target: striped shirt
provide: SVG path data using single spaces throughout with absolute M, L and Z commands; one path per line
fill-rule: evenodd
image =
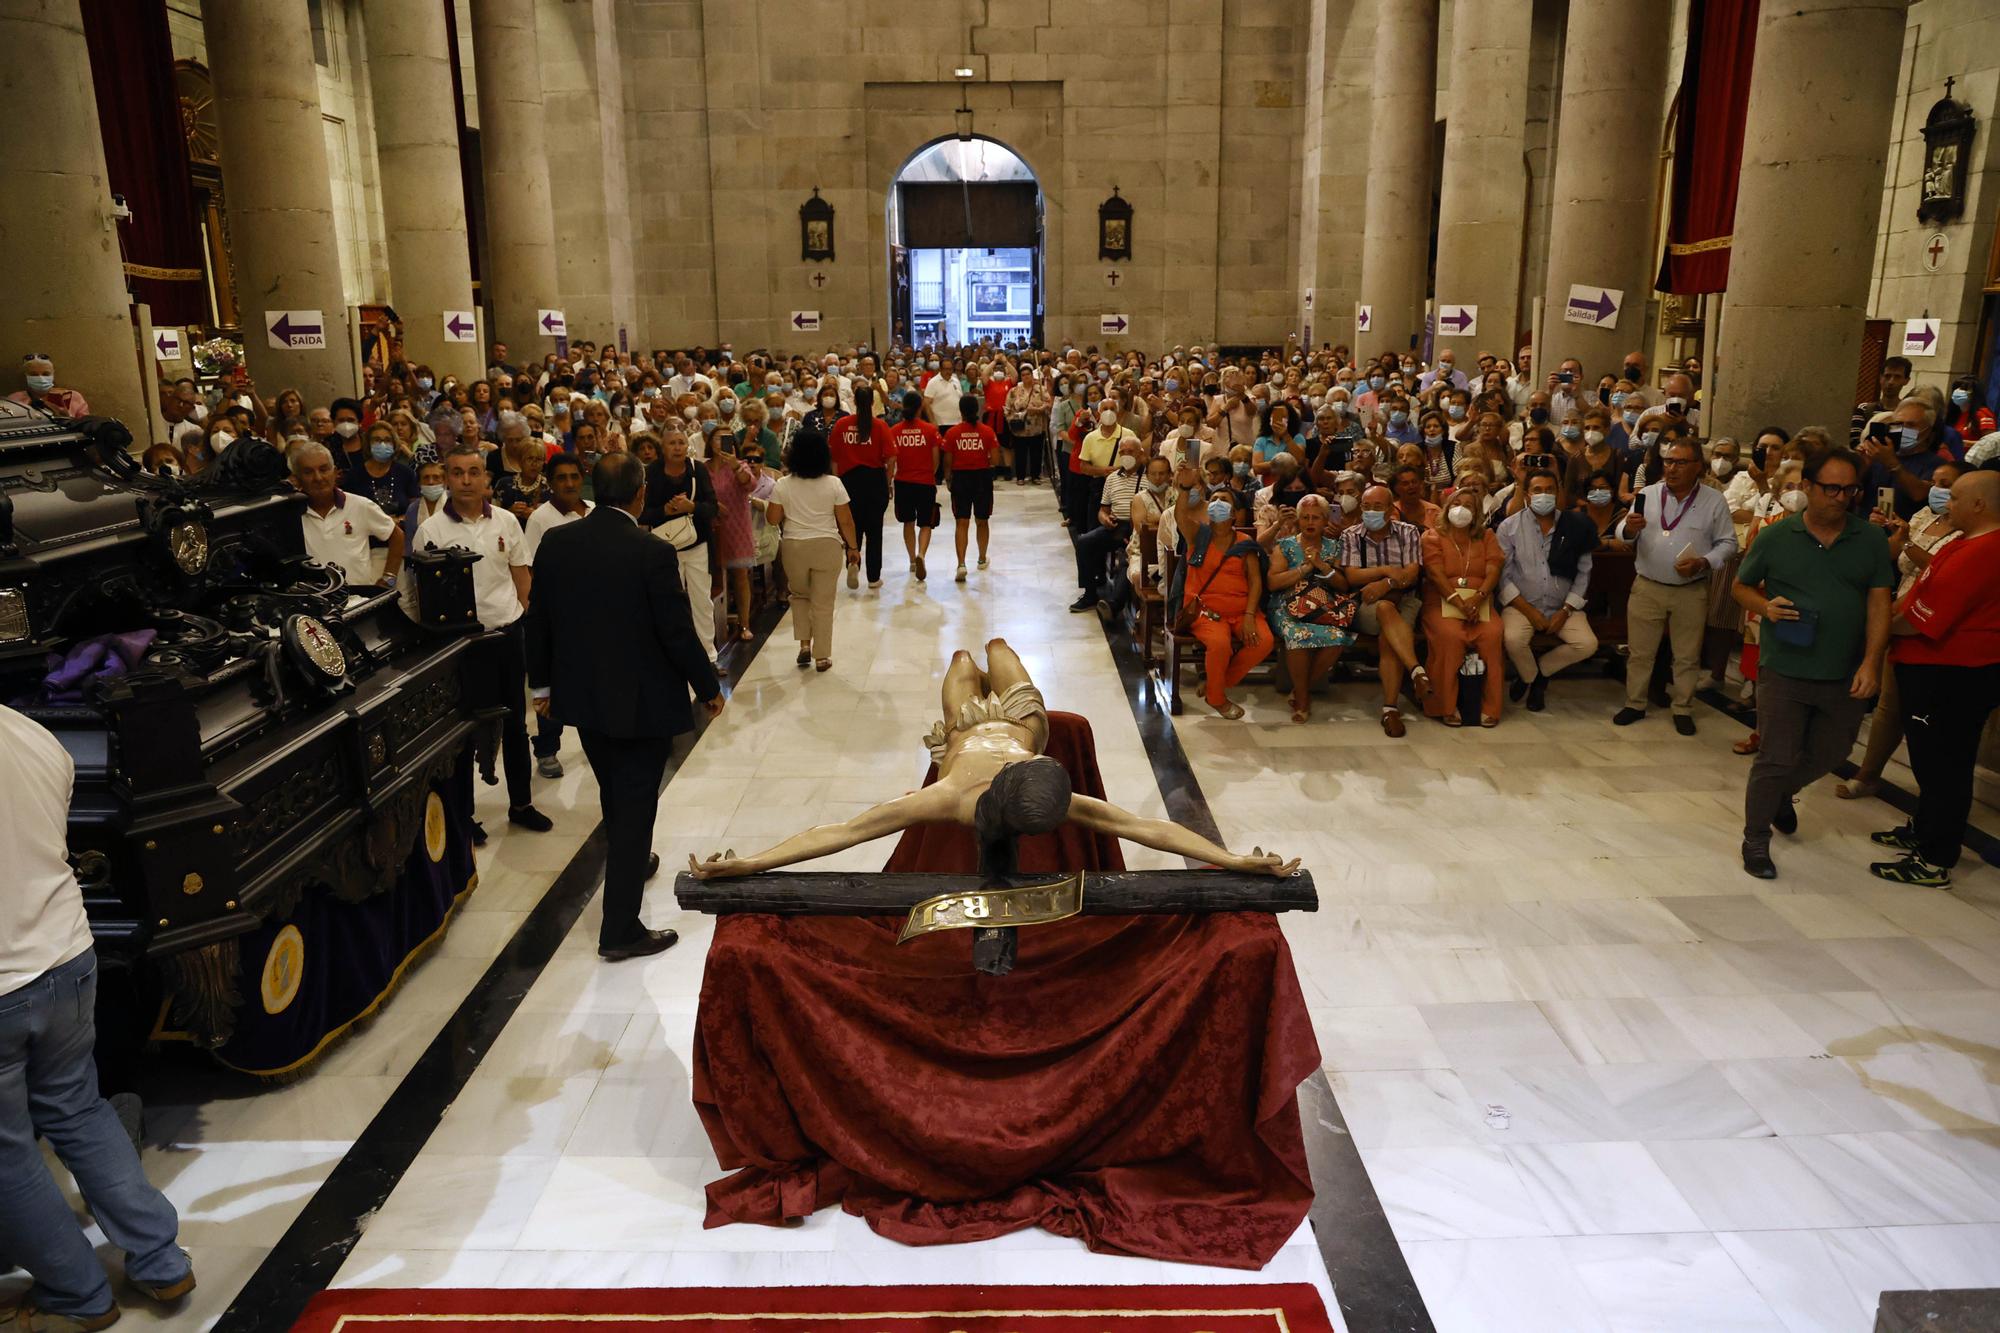
M 1414 525 L 1400 520 L 1392 520 L 1381 534 L 1367 532 L 1364 524 L 1358 522 L 1340 533 L 1340 561 L 1343 566 L 1350 568 L 1391 567 L 1422 563 L 1422 531 Z
M 1100 498 L 1100 504 L 1112 514 L 1114 524 L 1129 521 L 1131 503 L 1140 483 L 1141 473 L 1136 468 L 1129 471 L 1115 470 L 1105 477 Z

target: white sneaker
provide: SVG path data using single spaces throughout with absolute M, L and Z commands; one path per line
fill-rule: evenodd
M 878 589 L 882 586 L 882 580 L 878 578 L 869 581 L 868 586 L 871 590 Z
M 961 563 L 956 568 L 955 581 L 961 583 L 967 581 L 967 567 Z
M 989 566 L 989 561 L 987 557 L 983 555 L 977 560 L 977 567 L 982 570 L 986 570 Z

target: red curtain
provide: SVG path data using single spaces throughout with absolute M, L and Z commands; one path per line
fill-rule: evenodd
M 1726 289 L 1740 165 L 1759 14 L 1759 0 L 1692 0 L 1674 146 L 1672 194 L 1666 248 L 1656 286 L 1659 290 L 1683 294 L 1713 293 Z
M 85 0 L 81 6 L 110 190 L 124 197 L 134 216 L 119 224 L 125 267 L 134 301 L 150 304 L 154 323 L 165 325 L 206 324 L 209 318 L 201 232 L 196 212 L 177 92 L 165 0 Z

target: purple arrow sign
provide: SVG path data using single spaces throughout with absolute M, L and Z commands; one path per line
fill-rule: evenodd
M 445 325 L 446 329 L 456 336 L 463 336 L 471 332 L 475 326 L 461 315 L 454 312 L 452 318 Z
M 563 326 L 563 321 L 559 320 L 554 311 L 545 313 L 541 321 L 541 325 L 547 333 L 554 333 Z
M 802 311 L 795 314 L 792 321 L 796 329 L 804 329 L 809 321 L 805 312 Z
M 1476 316 L 1463 307 L 1457 307 L 1440 314 L 1439 325 L 1456 333 L 1461 333 L 1475 321 Z
M 161 357 L 167 357 L 173 355 L 173 351 L 177 346 L 177 341 L 164 332 L 157 334 L 156 349 Z
M 1917 346 L 1928 351 L 1936 339 L 1936 333 L 1927 325 L 1920 325 L 1917 330 L 1906 334 L 1906 342 Z
M 323 324 L 317 323 L 293 322 L 291 318 L 292 312 L 282 312 L 276 321 L 270 323 L 269 330 L 272 336 L 289 344 L 298 341 L 323 338 Z
M 1594 299 L 1581 299 L 1573 294 L 1568 301 L 1569 310 L 1590 314 L 1600 321 L 1609 317 L 1617 308 L 1607 292 L 1600 290 Z
M 1106 317 L 1102 322 L 1102 329 L 1113 332 L 1123 332 L 1128 326 L 1128 320 L 1121 314 L 1114 317 Z

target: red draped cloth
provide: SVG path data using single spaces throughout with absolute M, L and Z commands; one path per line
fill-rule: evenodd
M 885 1236 L 913 1245 L 978 1240 L 1037 1225 L 1106 1252 L 1260 1269 L 1298 1228 L 1312 1199 L 1294 1089 L 1321 1063 L 1288 949 L 1271 915 L 1234 914 L 1079 919 L 1021 930 L 1015 971 L 993 978 L 971 967 L 969 931 L 946 932 L 895 945 L 900 920 L 738 914 L 718 917 L 698 1007 L 692 1094 L 719 1161 L 735 1173 L 707 1186 L 709 1227 L 734 1221 L 780 1224 L 837 1203 Z M 1020 842 L 1022 871 L 1123 868 L 1116 840 L 1069 826 Z M 967 829 L 928 825 L 907 832 L 887 869 L 970 873 L 978 867 Z M 1052 713 L 1049 753 L 1068 768 L 1076 792 L 1103 796 L 1087 721 L 1074 714 Z
M 1656 283 L 1658 290 L 1682 294 L 1718 293 L 1727 287 L 1740 166 L 1759 17 L 1759 0 L 1691 0 L 1676 127 L 1666 249 Z

